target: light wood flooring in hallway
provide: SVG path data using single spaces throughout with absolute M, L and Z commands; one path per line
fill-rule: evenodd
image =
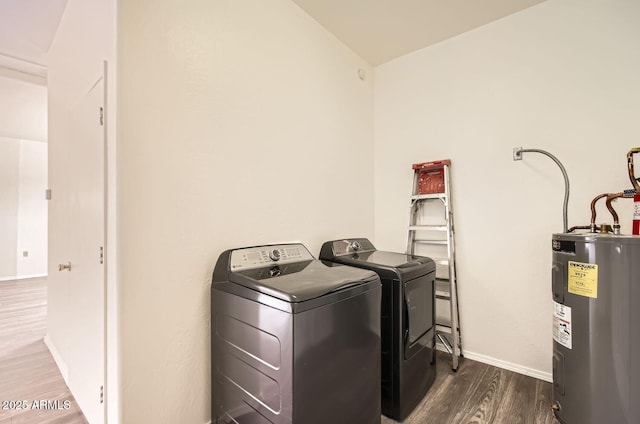
M 86 421 L 67 386 L 43 340 L 46 334 L 47 316 L 47 283 L 45 278 L 0 282 L 0 424 L 86 424 Z

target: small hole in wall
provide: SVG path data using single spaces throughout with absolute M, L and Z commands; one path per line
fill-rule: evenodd
M 359 68 L 358 71 L 358 77 L 362 80 L 364 81 L 365 80 L 367 75 L 366 70 Z

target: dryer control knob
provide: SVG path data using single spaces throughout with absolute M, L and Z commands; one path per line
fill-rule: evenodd
M 281 256 L 280 252 L 278 249 L 274 249 L 269 252 L 269 256 L 272 261 L 276 261 L 280 260 Z
M 350 246 L 352 250 L 357 251 L 361 250 L 361 244 L 357 241 L 353 241 Z

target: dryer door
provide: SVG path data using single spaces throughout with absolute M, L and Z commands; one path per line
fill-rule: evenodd
M 403 326 L 404 358 L 408 359 L 425 347 L 431 347 L 432 339 L 433 338 L 430 332 L 433 326 L 433 288 L 434 282 L 433 277 L 433 273 L 430 273 L 404 283 L 404 301 L 403 307 L 404 311 Z

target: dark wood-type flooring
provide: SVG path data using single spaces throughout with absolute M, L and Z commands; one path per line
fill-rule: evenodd
M 0 282 L 0 424 L 86 424 L 86 421 L 67 386 L 43 340 L 46 333 L 47 313 L 47 284 L 45 278 Z M 27 409 L 16 409 L 16 404 L 7 404 L 8 401 L 18 401 Z M 68 401 L 69 409 L 64 409 L 65 401 Z M 53 409 L 56 400 L 60 409 Z M 48 405 L 39 401 L 51 401 Z M 45 409 L 37 409 L 40 405 Z
M 467 359 L 463 359 L 456 373 L 452 371 L 450 357 L 446 354 L 438 351 L 437 364 L 437 376 L 435 382 L 425 397 L 408 418 L 403 421 L 404 424 L 559 424 L 551 410 L 551 383 Z M 396 422 L 383 416 L 381 424 L 391 424 Z
M 0 282 L 0 424 L 86 424 L 86 421 L 58 370 L 43 340 L 46 333 L 46 293 L 47 287 L 45 278 Z M 437 378 L 432 387 L 404 424 L 558 424 L 551 411 L 551 384 L 536 379 L 467 359 L 463 359 L 457 372 L 452 372 L 448 355 L 438 352 Z M 34 400 L 70 402 L 71 409 L 55 410 L 31 409 Z M 2 409 L 2 401 L 25 400 L 29 406 L 27 410 Z M 383 416 L 381 424 L 391 424 L 396 422 Z

